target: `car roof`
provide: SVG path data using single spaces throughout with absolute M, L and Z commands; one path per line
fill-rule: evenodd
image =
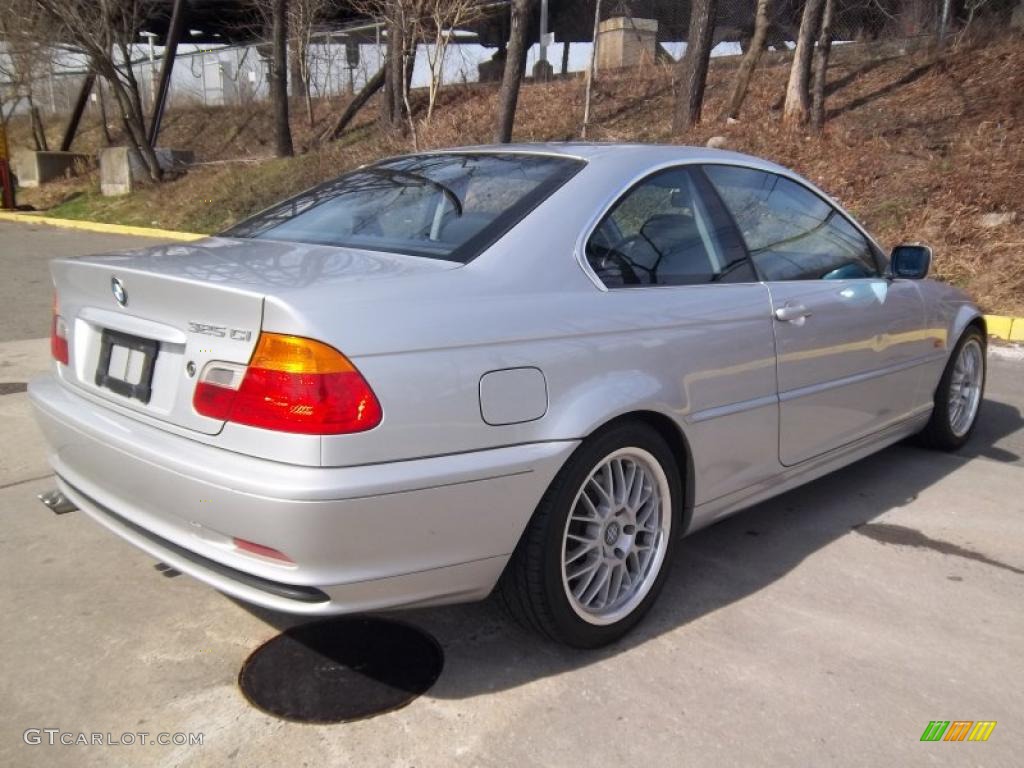
M 686 145 L 595 142 L 548 142 L 472 145 L 435 150 L 436 153 L 462 153 L 466 152 L 551 154 L 577 158 L 592 162 L 598 162 L 611 156 L 621 159 L 627 155 L 644 164 L 659 164 L 676 161 L 683 163 L 717 163 L 740 164 L 777 172 L 781 171 L 790 174 L 790 170 L 770 161 L 755 156 L 728 150 Z

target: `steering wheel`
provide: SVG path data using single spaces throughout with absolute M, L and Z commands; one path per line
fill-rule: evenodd
M 642 231 L 635 234 L 624 236 L 608 248 L 628 266 L 633 275 L 637 278 L 637 283 L 647 282 L 652 284 L 656 282 L 657 263 L 661 260 L 662 253 Z M 632 259 L 628 255 L 637 244 L 643 244 L 653 250 L 658 257 L 654 267 L 648 267 Z M 635 270 L 641 270 L 646 273 L 647 281 L 641 281 Z
M 597 274 L 602 277 L 608 276 L 608 272 L 617 273 L 623 284 L 632 285 L 643 284 L 639 276 L 638 276 L 630 259 L 615 248 L 609 246 L 590 244 L 588 258 L 592 267 Z

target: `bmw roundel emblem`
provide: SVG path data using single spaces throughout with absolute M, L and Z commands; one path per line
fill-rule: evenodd
M 113 277 L 111 280 L 111 288 L 114 298 L 121 307 L 125 306 L 127 302 L 127 293 L 122 283 L 119 278 Z

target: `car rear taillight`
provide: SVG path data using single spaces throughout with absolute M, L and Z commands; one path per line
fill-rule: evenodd
M 55 294 L 53 302 L 53 312 L 51 330 L 51 355 L 58 362 L 65 365 L 69 365 L 69 350 L 67 336 L 67 327 L 64 319 L 60 316 L 58 301 Z
M 213 418 L 272 430 L 308 434 L 341 434 L 365 431 L 376 427 L 382 419 L 381 407 L 373 391 L 359 372 L 343 354 L 326 344 L 302 337 L 262 333 L 248 366 L 217 362 L 210 362 L 201 374 L 194 393 L 193 406 L 199 414 Z

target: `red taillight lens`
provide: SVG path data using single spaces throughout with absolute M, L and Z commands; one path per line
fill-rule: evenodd
M 248 368 L 223 363 L 210 363 L 201 376 L 194 394 L 194 407 L 198 413 L 214 418 L 279 431 L 310 434 L 342 434 L 370 430 L 380 423 L 382 415 L 380 404 L 364 378 L 345 356 L 325 344 L 304 338 L 262 333 Z
M 67 337 L 67 327 L 65 321 L 59 314 L 59 307 L 55 295 L 53 303 L 53 313 L 51 329 L 51 355 L 58 362 L 65 365 L 69 365 L 69 349 Z

